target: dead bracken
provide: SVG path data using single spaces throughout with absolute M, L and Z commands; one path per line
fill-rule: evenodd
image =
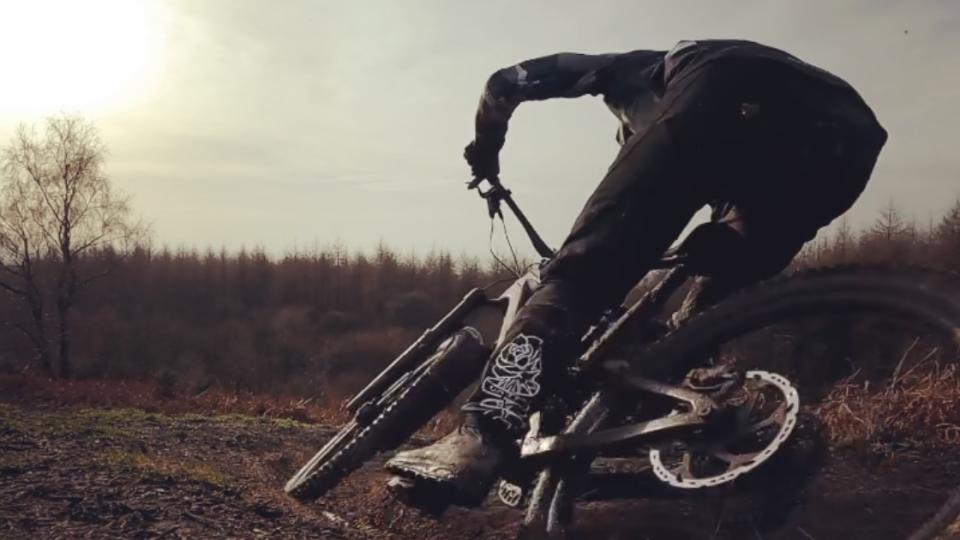
M 881 444 L 897 442 L 915 445 L 956 444 L 960 439 L 960 375 L 957 364 L 942 365 L 934 363 L 927 367 L 909 371 L 892 382 L 871 385 L 869 381 L 858 381 L 856 374 L 837 384 L 816 410 L 816 414 L 823 420 L 833 443 L 840 446 Z

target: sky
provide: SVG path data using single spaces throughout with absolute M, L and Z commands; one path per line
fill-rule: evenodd
M 482 201 L 463 187 L 470 174 L 461 156 L 473 133 L 472 119 L 482 86 L 492 71 L 530 58 L 562 51 L 596 53 L 669 48 L 681 39 L 746 38 L 779 47 L 839 75 L 857 87 L 890 134 L 870 185 L 848 216 L 852 226 L 867 227 L 891 200 L 922 224 L 939 215 L 960 196 L 959 99 L 960 4 L 953 0 L 670 0 L 573 1 L 331 0 L 0 0 L 0 145 L 8 142 L 16 126 L 59 113 L 79 113 L 97 125 L 109 150 L 107 170 L 117 187 L 132 195 L 134 209 L 150 224 L 156 246 L 239 249 L 259 247 L 276 256 L 340 242 L 352 249 L 370 250 L 381 241 L 403 252 L 439 249 L 482 256 L 487 251 L 489 224 Z M 501 161 L 502 179 L 550 244 L 558 245 L 616 153 L 616 121 L 598 97 L 522 104 L 514 115 Z M 530 254 L 519 227 L 511 226 L 513 244 Z

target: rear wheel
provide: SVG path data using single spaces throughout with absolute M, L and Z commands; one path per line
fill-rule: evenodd
M 790 487 L 803 493 L 782 520 L 761 533 L 764 538 L 837 538 L 850 537 L 932 539 L 957 522 L 960 505 L 960 454 L 951 441 L 960 434 L 960 414 L 954 405 L 960 397 L 960 374 L 955 361 L 960 338 L 960 280 L 954 275 L 921 269 L 854 266 L 804 272 L 765 283 L 727 299 L 636 354 L 632 363 L 646 376 L 678 381 L 708 354 L 744 369 L 762 369 L 783 375 L 798 387 L 804 413 L 824 426 L 826 445 L 824 464 L 807 483 Z M 578 414 L 582 417 L 601 417 L 610 400 L 594 399 Z M 530 508 L 557 507 L 556 493 L 548 489 Z M 527 514 L 529 526 L 557 527 L 542 515 Z M 609 519 L 581 519 L 589 528 L 613 521 Z M 710 535 L 720 529 L 707 518 L 704 526 Z M 727 533 L 755 535 L 757 524 L 750 522 L 747 531 Z M 584 536 L 603 536 L 593 529 L 580 531 Z M 762 474 L 762 468 L 743 477 Z

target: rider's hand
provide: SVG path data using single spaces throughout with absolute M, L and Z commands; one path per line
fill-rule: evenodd
M 464 153 L 464 157 L 471 169 L 472 173 L 475 178 L 488 179 L 499 175 L 499 165 L 498 150 L 494 148 L 473 141 L 465 147 Z

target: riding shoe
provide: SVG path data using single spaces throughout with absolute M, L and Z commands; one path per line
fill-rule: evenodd
M 467 424 L 459 427 L 432 445 L 398 453 L 384 465 L 387 470 L 402 478 L 393 480 L 387 485 L 391 492 L 403 502 L 420 507 L 419 500 L 424 500 L 424 493 L 429 493 L 427 500 L 441 497 L 449 503 L 464 506 L 477 506 L 482 503 L 498 475 L 498 470 L 505 453 L 504 449 L 474 426 Z M 414 491 L 417 495 L 411 496 Z

